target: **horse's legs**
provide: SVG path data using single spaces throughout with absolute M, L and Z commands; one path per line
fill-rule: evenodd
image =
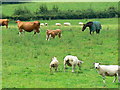
M 90 33 L 91 35 L 91 30 Z
M 98 33 L 100 33 L 100 29 L 98 29 Z

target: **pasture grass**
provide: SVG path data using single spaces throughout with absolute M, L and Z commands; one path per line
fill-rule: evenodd
M 42 4 L 47 5 L 48 9 L 51 10 L 54 5 L 57 5 L 58 6 L 60 10 L 69 10 L 67 9 L 72 10 L 81 10 L 92 9 L 96 11 L 102 11 L 109 8 L 109 7 L 113 7 L 118 8 L 118 2 L 32 2 L 30 3 L 15 4 L 2 4 L 0 7 L 2 7 L 2 11 L 3 15 L 9 16 L 13 15 L 15 9 L 17 9 L 21 7 L 25 7 L 24 6 L 28 8 L 26 9 L 29 9 L 34 15 L 34 11 L 35 13 L 36 11 Z
M 48 27 L 44 27 L 46 26 L 41 27 L 41 33 L 34 36 L 33 37 L 33 32 L 29 33 L 25 32 L 26 33 L 18 37 L 18 29 L 16 24 L 13 20 L 9 25 L 9 30 L 2 26 L 2 63 L 3 67 L 2 73 L 3 71 L 2 82 L 2 87 L 5 88 L 118 88 L 118 83 L 112 83 L 113 78 L 115 77 L 106 77 L 106 85 L 105 87 L 102 81 L 102 78 L 97 72 L 94 68 L 93 63 L 95 62 L 99 62 L 102 64 L 107 64 L 105 65 L 114 64 L 118 64 L 118 22 L 117 18 L 110 18 L 108 19 L 95 19 L 67 20 L 61 20 L 39 21 L 42 22 L 46 22 L 48 23 Z M 66 55 L 74 55 L 76 56 L 81 60 L 85 62 L 82 65 L 81 71 L 78 70 L 78 67 L 76 67 L 75 73 L 70 72 L 72 71 L 71 67 L 68 67 L 67 71 L 65 72 L 64 73 L 63 66 L 63 60 Z M 89 35 L 89 31 L 88 28 L 83 32 L 82 33 L 81 28 L 78 24 L 78 22 L 82 22 L 93 21 L 96 20 L 101 22 L 103 27 L 100 34 Z M 56 29 L 59 28 L 62 30 L 62 37 L 60 40 L 57 36 L 55 39 L 51 39 L 50 41 L 46 41 L 46 29 Z M 53 72 L 53 74 L 50 73 L 49 66 L 52 57 L 54 57 L 55 55 L 58 59 L 60 63 L 58 70 L 58 72 Z M 55 26 L 56 21 L 61 23 L 66 22 L 71 22 L 72 24 L 73 25 L 67 27 L 63 26 Z

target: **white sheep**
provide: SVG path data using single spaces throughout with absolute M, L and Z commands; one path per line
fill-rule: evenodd
M 45 26 L 48 26 L 48 23 L 45 23 Z
M 77 23 L 81 26 L 83 26 L 83 22 L 81 22 Z
M 44 26 L 44 23 L 40 23 L 40 26 Z
M 72 24 L 68 22 L 67 22 L 63 24 L 65 25 L 63 26 L 70 26 Z
M 117 79 L 117 76 L 120 76 L 120 75 L 118 75 L 118 68 L 119 68 L 119 71 L 120 71 L 120 66 L 117 65 L 100 65 L 100 63 L 94 63 L 94 65 L 100 75 L 102 75 L 103 78 L 103 81 L 105 83 L 105 76 L 115 76 L 114 80 L 113 80 L 114 83 L 116 80 Z M 120 82 L 120 77 L 119 77 L 119 82 Z M 120 72 L 119 72 L 120 73 Z
M 61 26 L 61 23 L 56 23 L 55 25 L 57 26 Z
M 55 68 L 55 72 L 56 70 L 57 72 L 59 63 L 56 57 L 53 57 L 51 62 L 50 65 L 50 73 L 52 70 L 52 68 Z
M 83 61 L 78 60 L 78 58 L 76 56 L 68 55 L 64 58 L 64 72 L 66 68 L 66 63 L 68 66 L 72 66 L 72 72 L 74 72 L 75 67 L 77 64 L 80 70 L 80 67 L 83 62 Z

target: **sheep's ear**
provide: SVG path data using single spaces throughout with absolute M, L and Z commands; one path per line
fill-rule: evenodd
M 93 65 L 95 64 L 94 62 Z

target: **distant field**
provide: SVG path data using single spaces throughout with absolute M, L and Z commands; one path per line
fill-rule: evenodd
M 102 81 L 102 77 L 98 74 L 94 68 L 93 63 L 95 62 L 99 62 L 102 64 L 118 64 L 118 19 L 116 18 L 111 18 L 107 19 L 90 19 L 68 20 L 61 20 L 39 21 L 42 22 L 46 22 L 48 23 L 48 27 L 41 27 L 41 31 L 40 35 L 37 35 L 33 36 L 33 32 L 29 33 L 25 32 L 26 33 L 18 37 L 18 29 L 16 23 L 12 20 L 9 25 L 9 29 L 2 27 L 2 60 L 3 71 L 2 82 L 2 86 L 3 88 L 118 88 L 118 83 L 112 83 L 113 78 L 115 77 L 107 77 L 106 80 L 106 86 L 104 87 L 104 85 Z M 83 70 L 79 71 L 78 70 L 77 66 L 76 68 L 76 73 L 71 73 L 71 67 L 67 68 L 67 72 L 63 72 L 63 58 L 69 54 L 74 55 L 78 57 L 79 59 L 84 61 L 81 68 Z M 99 35 L 93 34 L 95 35 L 89 35 L 89 31 L 88 29 L 83 32 L 82 33 L 81 28 L 78 24 L 78 22 L 83 22 L 85 23 L 89 21 L 95 21 L 93 20 L 100 21 L 102 24 L 102 29 L 100 34 Z M 46 29 L 56 29 L 59 28 L 63 31 L 62 33 L 62 37 L 60 40 L 57 36 L 55 39 L 51 39 L 50 41 L 46 41 L 46 34 L 45 36 Z M 60 63 L 58 72 L 54 72 L 53 76 L 50 74 L 49 69 L 49 64 L 51 60 L 55 55 L 58 59 Z M 57 22 L 63 23 L 68 21 L 71 22 L 72 26 L 66 27 L 64 26 L 58 27 L 54 25 Z
M 52 5 L 57 5 L 58 6 L 60 10 L 68 10 L 68 9 L 72 10 L 70 9 L 75 10 L 82 10 L 87 9 L 100 10 L 98 11 L 103 10 L 104 10 L 108 8 L 109 7 L 113 6 L 117 8 L 118 8 L 118 3 L 116 2 L 45 2 L 47 3 L 43 2 L 34 2 L 32 3 L 17 4 L 6 4 L 8 5 L 3 4 L 2 7 L 2 12 L 4 15 L 11 16 L 13 14 L 14 10 L 18 8 L 18 7 L 22 7 L 25 6 L 34 13 L 39 7 L 41 4 L 46 4 L 49 10 L 50 9 L 54 6 Z

